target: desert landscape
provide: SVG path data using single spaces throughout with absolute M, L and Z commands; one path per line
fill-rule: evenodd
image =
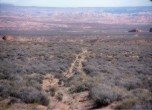
M 152 7 L 146 7 L 96 8 L 58 8 L 32 7 L 16 6 L 5 4 L 0 4 L 0 110 L 116 110 L 151 110 L 152 108 L 152 26 Z

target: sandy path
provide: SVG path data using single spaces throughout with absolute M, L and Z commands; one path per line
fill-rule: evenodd
M 90 54 L 87 49 L 82 49 L 82 52 L 78 54 L 77 54 L 75 59 L 67 71 L 64 73 L 65 77 L 69 78 L 73 76 L 74 74 L 73 70 L 76 68 L 78 71 L 84 74 L 82 64 L 85 60 L 88 55 Z
M 85 110 L 91 108 L 93 102 L 88 99 L 89 92 L 88 91 L 77 93 L 71 94 L 70 95 L 68 91 L 70 87 L 65 87 L 63 83 L 63 85 L 59 85 L 59 79 L 58 79 L 53 76 L 49 74 L 47 74 L 44 78 L 42 85 L 43 90 L 45 91 L 49 91 L 50 88 L 56 88 L 56 91 L 54 96 L 49 96 L 50 98 L 50 103 L 48 107 L 48 110 Z M 65 73 L 64 72 L 65 77 L 69 78 L 73 76 L 74 74 L 74 69 L 77 69 L 83 75 L 85 75 L 82 64 L 85 60 L 89 53 L 87 50 L 88 49 L 83 49 L 81 53 L 77 54 L 74 61 L 71 64 L 71 65 Z M 62 100 L 57 100 L 57 98 L 59 94 L 62 96 Z

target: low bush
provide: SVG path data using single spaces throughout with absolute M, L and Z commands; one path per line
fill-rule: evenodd
M 150 101 L 148 101 L 137 104 L 136 104 L 130 109 L 137 110 L 152 110 L 152 100 Z
M 3 100 L 3 98 L 8 98 L 9 97 L 11 93 L 11 89 L 12 89 L 9 83 L 10 82 L 5 81 L 3 82 L 1 82 L 0 87 L 0 96 Z
M 31 87 L 26 87 L 28 88 L 24 88 L 19 91 L 18 96 L 20 99 L 26 103 L 37 103 L 47 106 L 49 104 L 49 100 L 44 92 L 41 92 L 36 89 L 35 89 Z
M 130 99 L 126 99 L 124 100 L 119 104 L 114 108 L 118 110 L 126 109 L 130 109 L 137 103 L 137 99 L 133 98 L 128 98 Z
M 118 105 L 116 105 L 115 109 L 121 109 L 119 110 L 123 109 L 127 109 L 140 110 L 151 110 L 152 106 L 151 107 L 152 99 L 152 94 L 149 90 L 145 89 L 135 89 L 130 91 L 130 96 L 125 98 L 125 99 L 121 101 Z
M 99 107 L 105 106 L 115 101 L 121 100 L 124 96 L 125 98 L 125 93 L 122 89 L 115 86 L 111 86 L 103 84 L 103 85 L 101 84 L 97 86 L 92 88 L 90 91 L 90 96 L 95 102 L 95 106 L 98 106 L 96 107 L 101 106 Z
M 118 85 L 127 89 L 128 90 L 136 89 L 136 88 L 140 87 L 141 83 L 141 81 L 137 76 L 133 76 L 133 75 L 129 77 L 125 77 L 125 76 L 121 78 L 118 82 Z M 126 76 L 127 76 L 127 75 L 126 74 Z
M 56 88 L 55 87 L 51 87 L 49 90 L 51 96 L 55 96 Z
M 79 93 L 87 90 L 89 89 L 85 86 L 87 85 L 81 84 L 79 85 L 74 86 L 76 87 L 71 87 L 69 90 L 70 93 Z

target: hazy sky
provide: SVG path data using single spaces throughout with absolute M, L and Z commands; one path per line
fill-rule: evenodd
M 29 6 L 39 6 L 56 7 L 112 7 L 129 6 L 152 6 L 152 2 L 149 1 L 151 0 L 0 0 L 0 3 L 7 3 L 16 5 Z

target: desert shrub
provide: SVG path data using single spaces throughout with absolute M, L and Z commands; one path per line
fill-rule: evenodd
M 131 90 L 130 93 L 129 97 L 127 97 L 118 104 L 115 108 L 116 109 L 126 109 L 141 110 L 150 110 L 152 108 L 151 104 L 152 100 L 152 94 L 149 90 L 145 89 L 133 89 L 135 90 Z
M 51 96 L 55 96 L 56 88 L 55 87 L 51 87 L 50 89 L 49 87 L 49 91 Z
M 26 81 L 26 86 L 30 87 L 28 86 L 30 86 L 37 89 L 41 91 L 41 86 L 37 81 L 33 80 L 28 80 L 30 81 Z
M 136 104 L 130 109 L 137 110 L 152 110 L 152 100 L 150 101 L 148 101 L 137 104 Z
M 117 81 L 118 84 L 117 85 L 124 87 L 128 90 L 135 89 L 139 87 L 140 87 L 141 83 L 141 81 L 138 77 L 131 75 L 133 76 L 127 77 L 127 75 L 121 78 L 121 79 Z
M 87 90 L 89 89 L 85 86 L 87 85 L 81 84 L 77 85 L 75 87 L 71 87 L 69 90 L 70 93 L 79 93 Z
M 95 101 L 95 105 L 98 106 L 104 106 L 109 104 L 115 101 L 121 100 L 126 95 L 122 89 L 114 86 L 104 85 L 106 84 L 101 84 L 97 86 L 92 88 L 90 91 L 90 97 Z
M 98 74 L 99 73 L 100 73 L 99 65 L 93 64 L 88 64 L 84 66 L 83 69 L 87 75 L 93 76 Z M 87 61 L 87 63 L 88 63 L 88 62 Z
M 131 98 L 123 100 L 120 104 L 119 104 L 114 108 L 120 110 L 125 109 L 130 109 L 137 103 L 137 99 L 135 98 Z
M 84 68 L 85 73 L 89 74 L 93 74 L 95 67 L 89 66 L 85 67 Z
M 40 74 L 37 74 L 33 73 L 35 74 L 30 74 L 25 77 L 24 79 L 26 82 L 26 86 L 32 86 L 32 87 L 37 89 L 40 90 L 41 90 L 41 85 L 43 78 L 44 77 Z
M 59 101 L 62 101 L 63 97 L 63 94 L 60 92 L 59 91 L 56 95 L 56 99 Z
M 34 74 L 30 73 L 27 77 L 24 78 L 29 81 L 33 80 L 40 84 L 41 84 L 43 79 L 43 75 L 39 74 L 32 73 Z
M 42 79 L 37 77 L 34 75 L 30 75 L 30 78 L 29 75 L 25 75 L 27 77 L 24 77 L 24 75 L 14 74 L 12 73 L 13 74 L 8 74 L 8 75 L 7 79 L 2 80 L 1 78 L 0 83 L 0 95 L 1 99 L 4 99 L 10 97 L 14 97 L 18 98 L 27 103 L 37 103 L 45 105 L 47 105 L 48 101 L 48 100 L 45 93 L 41 92 L 41 87 L 40 83 Z M 35 80 L 36 79 L 38 80 Z
M 9 97 L 11 93 L 11 89 L 12 89 L 9 83 L 10 82 L 8 82 L 4 81 L 6 82 L 1 82 L 0 87 L 0 97 L 2 97 L 2 99 L 5 98 Z
M 93 79 L 89 80 L 89 79 L 84 82 L 80 82 L 83 80 L 78 80 L 74 82 L 72 82 L 74 86 L 69 89 L 69 93 L 79 93 L 84 91 L 88 91 L 89 90 L 93 87 L 94 83 Z
M 137 88 L 139 89 L 135 89 L 131 91 L 130 91 L 133 96 L 137 98 L 139 99 L 137 100 L 143 101 L 143 102 L 148 100 L 152 100 L 152 93 L 147 89 Z
M 48 105 L 49 104 L 49 100 L 44 92 L 41 92 L 36 89 L 35 89 L 31 87 L 28 87 L 21 89 L 18 94 L 18 98 L 19 98 L 26 103 L 38 103 L 44 105 Z
M 20 43 L 16 42 L 15 42 L 8 44 L 6 42 L 1 45 L 8 45 L 9 45 L 9 49 L 8 46 L 4 46 L 0 53 L 0 63 L 1 61 L 0 68 L 0 73 L 18 73 L 37 73 L 44 74 L 49 72 L 57 74 L 61 74 L 63 72 L 67 70 L 67 69 L 74 57 L 74 53 L 78 51 L 76 50 L 80 50 L 77 45 L 76 47 L 71 44 L 64 43 L 60 43 L 58 44 L 57 42 L 53 43 L 51 41 L 51 47 L 47 47 L 47 43 L 45 44 L 41 43 L 41 44 L 37 42 L 38 43 L 33 44 L 29 42 Z M 53 57 L 53 59 L 49 56 L 52 55 Z M 8 77 L 6 76 L 5 76 L 6 78 Z
M 10 76 L 9 75 L 13 73 L 14 74 L 18 72 L 18 68 L 12 63 L 11 63 L 8 61 L 1 61 L 0 68 L 0 73 L 3 73 L 5 75 L 5 79 L 6 79 Z
M 0 73 L 0 80 L 6 79 L 6 75 L 2 73 Z

